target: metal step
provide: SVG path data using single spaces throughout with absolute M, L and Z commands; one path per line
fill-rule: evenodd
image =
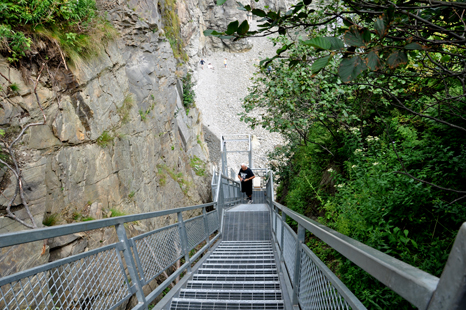
M 187 284 L 187 289 L 210 289 L 219 290 L 223 289 L 240 290 L 280 290 L 280 285 L 279 281 L 264 281 L 260 282 L 242 281 L 233 282 L 229 281 L 196 281 L 190 280 Z
M 267 259 L 246 259 L 248 258 L 242 259 L 210 259 L 210 258 L 206 260 L 207 265 L 208 264 L 214 263 L 233 264 L 242 264 L 251 263 L 258 264 L 263 263 L 261 264 L 271 263 L 275 263 L 275 261 L 273 258 Z
M 256 240 L 258 241 L 229 241 L 223 240 L 225 241 L 221 241 L 221 244 L 228 243 L 244 243 L 242 244 L 251 243 L 266 243 L 270 241 Z
M 278 272 L 276 268 L 264 269 L 230 269 L 208 268 L 199 268 L 197 273 L 200 274 L 253 274 L 277 274 Z
M 275 257 L 274 254 L 217 254 L 213 253 L 208 257 L 215 259 L 224 259 L 222 258 L 229 259 L 246 259 L 244 258 L 251 259 L 272 259 Z
M 191 289 L 182 289 L 180 292 L 179 298 L 206 299 L 229 300 L 282 300 L 282 294 L 280 290 L 257 290 L 253 291 L 247 290 L 213 290 Z
M 173 298 L 171 310 L 240 310 L 257 310 L 261 309 L 272 310 L 280 310 L 284 309 L 283 301 L 271 300 L 263 300 L 259 301 L 251 300 L 215 300 L 193 299 L 185 299 Z
M 202 267 L 207 268 L 231 269 L 252 269 L 250 268 L 259 269 L 275 269 L 276 267 L 276 262 L 264 263 L 227 263 L 219 262 L 221 263 L 204 263 Z
M 248 281 L 254 282 L 261 281 L 279 281 L 278 275 L 242 275 L 231 275 L 227 274 L 209 275 L 204 275 L 196 274 L 192 276 L 194 281 L 229 281 L 233 283 L 239 281 L 243 282 Z
M 234 249 L 233 247 L 233 250 L 229 248 L 218 248 L 213 252 L 227 252 L 225 253 L 234 252 L 242 252 L 240 253 L 247 252 L 273 252 L 273 249 L 269 247 L 265 248 L 260 248 L 262 249 L 254 248 L 238 248 Z

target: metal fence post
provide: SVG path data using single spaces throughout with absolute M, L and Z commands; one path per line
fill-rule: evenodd
M 209 225 L 208 221 L 206 208 L 204 206 L 203 211 L 204 224 L 206 235 L 206 242 L 208 246 L 209 250 L 211 246 L 210 237 L 210 232 Z
M 189 262 L 187 270 L 190 274 L 191 270 L 191 264 L 188 247 L 188 242 L 187 233 L 183 218 L 181 212 L 177 212 L 179 227 L 180 235 L 181 239 L 182 249 L 184 253 L 185 259 L 185 260 L 188 264 Z
M 135 263 L 131 251 L 124 224 L 115 225 L 117 235 L 119 240 L 123 247 L 123 253 L 126 264 L 126 266 L 132 282 L 136 288 L 136 296 L 139 304 L 142 304 L 144 307 L 144 309 L 147 309 L 146 301 L 144 291 L 143 293 L 142 285 L 140 281 Z
M 284 257 L 283 253 L 284 245 L 284 232 L 286 220 L 286 215 L 284 211 L 282 209 L 281 224 L 281 229 L 280 252 L 280 262 L 284 262 Z
M 296 242 L 296 249 L 295 262 L 294 267 L 295 265 L 293 284 L 293 306 L 299 306 L 299 301 L 298 297 L 299 291 L 300 273 L 301 267 L 301 247 L 304 241 L 305 237 L 305 229 L 302 225 L 298 224 L 298 230 Z
M 429 310 L 442 310 L 446 309 L 451 310 L 457 310 L 466 309 L 466 257 L 466 223 L 463 223 L 459 230 L 445 266 L 436 289 L 430 302 L 427 308 Z

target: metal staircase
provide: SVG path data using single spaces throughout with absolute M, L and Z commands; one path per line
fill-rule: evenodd
M 266 240 L 257 242 L 251 241 L 242 242 L 230 241 L 222 241 L 216 249 L 187 283 L 187 287 L 180 290 L 179 297 L 172 300 L 171 310 L 226 309 L 284 309 L 284 303 L 271 242 Z
M 179 295 L 172 299 L 171 310 L 226 309 L 272 309 L 277 310 L 285 308 L 276 261 L 276 257 L 271 239 L 270 211 L 265 204 L 256 204 L 254 205 L 239 205 L 225 212 L 223 230 L 224 239 L 215 249 L 187 283 L 185 288 L 181 289 Z
M 246 140 L 236 135 L 231 139 L 222 138 L 222 168 L 214 172 L 212 182 L 212 203 L 173 209 L 166 206 L 160 211 L 151 212 L 0 235 L 0 256 L 16 251 L 16 246 L 37 242 L 41 245 L 54 238 L 114 227 L 114 243 L 21 271 L 16 271 L 6 274 L 0 268 L 0 309 L 15 310 L 33 309 L 62 310 L 69 309 L 92 310 L 118 310 L 122 309 L 143 310 L 182 310 L 323 309 L 367 309 L 358 299 L 322 261 L 308 247 L 306 237 L 311 234 L 323 241 L 365 271 L 420 309 L 433 310 L 466 310 L 466 223 L 462 224 L 441 277 L 436 277 L 335 231 L 274 201 L 273 176 L 272 171 L 257 169 L 256 174 L 263 178 L 260 188 L 256 188 L 252 198 L 256 204 L 244 205 L 239 182 L 227 177 L 226 152 L 247 152 L 252 167 L 252 149 L 249 135 Z M 155 229 L 138 235 L 132 235 L 126 226 L 132 223 L 146 220 L 163 224 Z M 235 151 L 231 144 L 247 142 L 247 150 Z M 155 288 L 150 291 L 145 290 L 155 283 Z M 228 141 L 229 151 L 225 150 Z

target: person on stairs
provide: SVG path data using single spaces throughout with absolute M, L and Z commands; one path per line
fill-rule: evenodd
M 242 165 L 241 163 L 241 168 L 238 174 L 238 176 L 241 182 L 241 190 L 246 193 L 247 199 L 249 204 L 252 204 L 252 198 L 253 186 L 252 181 L 255 177 L 255 176 L 251 169 L 247 167 L 247 165 L 243 163 Z

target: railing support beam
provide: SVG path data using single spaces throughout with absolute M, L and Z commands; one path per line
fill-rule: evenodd
M 123 245 L 123 250 L 122 250 L 126 264 L 127 269 L 131 279 L 132 283 L 134 283 L 136 290 L 136 296 L 139 304 L 144 308 L 141 309 L 147 309 L 146 301 L 145 296 L 143 292 L 142 285 L 139 278 L 135 262 L 132 255 L 131 250 L 124 225 L 125 224 L 115 224 L 116 231 L 119 241 Z
M 301 262 L 301 248 L 305 238 L 305 229 L 302 225 L 298 225 L 298 231 L 296 241 L 296 250 L 295 257 L 293 287 L 293 298 L 292 302 L 294 308 L 299 309 L 299 284 L 300 280 Z
M 187 233 L 184 221 L 182 216 L 182 212 L 177 212 L 179 227 L 181 240 L 182 248 L 183 253 L 185 257 L 185 262 L 187 262 L 188 263 L 187 272 L 191 274 L 191 263 L 189 254 L 188 243 Z

